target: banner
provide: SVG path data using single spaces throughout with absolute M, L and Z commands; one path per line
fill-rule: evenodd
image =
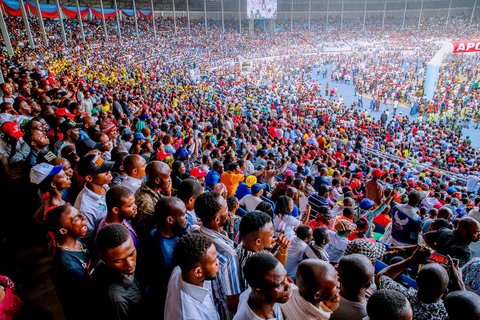
M 125 16 L 129 17 L 133 17 L 134 15 L 134 10 L 132 9 L 121 9 L 121 11 Z
M 47 18 L 54 19 L 58 17 L 58 13 L 57 10 L 56 5 L 52 4 L 40 4 L 40 9 L 42 17 L 43 18 Z M 38 15 L 36 8 L 37 7 L 33 4 L 35 3 L 27 2 L 25 6 L 25 7 L 30 9 L 33 14 Z
M 452 43 L 454 48 L 453 49 L 453 53 L 459 53 L 476 52 L 480 52 L 480 40 L 473 40 L 469 41 L 453 41 Z
M 20 7 L 18 1 L 6 0 L 0 0 L 0 4 L 3 6 L 4 10 L 5 13 L 10 16 L 13 17 L 21 16 L 21 12 Z
M 116 14 L 115 9 L 105 9 L 104 7 L 104 15 L 105 19 L 108 19 L 115 18 Z M 90 8 L 91 12 L 96 18 L 101 19 L 102 17 L 101 12 L 101 8 Z
M 61 7 L 64 14 L 68 17 L 72 19 L 77 19 L 77 8 L 74 6 L 63 6 Z M 88 13 L 89 9 L 85 7 L 80 7 L 80 14 L 82 19 L 85 19 Z
M 151 10 L 137 10 L 137 11 L 139 17 L 148 18 L 152 18 L 152 14 Z

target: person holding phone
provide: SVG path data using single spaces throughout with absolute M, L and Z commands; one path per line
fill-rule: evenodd
M 424 240 L 428 245 L 439 253 L 445 255 L 449 255 L 453 258 L 456 258 L 460 260 L 460 265 L 463 265 L 469 261 L 472 255 L 469 245 L 480 240 L 480 225 L 475 219 L 468 217 L 460 219 L 456 229 L 452 230 L 444 228 L 424 234 Z
M 414 252 L 411 256 L 400 262 L 391 265 L 378 272 L 375 279 L 378 289 L 387 289 L 397 291 L 403 294 L 409 301 L 413 309 L 414 319 L 423 320 L 444 320 L 447 316 L 447 312 L 443 303 L 442 298 L 447 291 L 449 280 L 448 272 L 442 266 L 437 263 L 432 263 L 424 264 L 416 279 L 418 285 L 418 289 L 410 288 L 406 288 L 394 280 L 404 272 L 404 270 L 413 264 L 422 264 L 427 262 L 427 260 L 433 253 L 431 249 L 421 244 Z

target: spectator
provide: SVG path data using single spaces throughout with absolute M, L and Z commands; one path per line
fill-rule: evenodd
M 448 274 L 443 267 L 435 263 L 425 264 L 418 274 L 417 278 L 418 290 L 411 288 L 406 288 L 394 281 L 410 264 L 425 263 L 427 257 L 431 256 L 431 252 L 428 248 L 421 246 L 416 249 L 412 256 L 398 263 L 389 266 L 377 273 L 375 280 L 379 289 L 386 289 L 398 291 L 404 295 L 410 302 L 413 312 L 414 319 L 422 320 L 427 319 L 436 320 L 444 319 L 448 316 L 445 307 L 441 298 L 447 291 L 449 280 Z
M 480 318 L 480 297 L 472 292 L 466 291 L 456 291 L 448 294 L 445 298 L 445 306 L 447 310 L 449 320 L 475 320 Z
M 220 182 L 220 178 L 221 176 L 224 172 L 224 167 L 222 162 L 218 161 L 217 161 L 213 163 L 213 169 L 208 172 L 206 176 L 205 183 L 208 188 L 213 188 L 214 185 Z
M 356 225 L 346 220 L 339 220 L 335 225 L 335 232 L 329 231 L 330 236 L 330 240 L 325 249 L 329 256 L 331 262 L 335 263 L 338 262 L 343 255 L 349 242 L 347 238 L 351 232 L 352 232 L 356 229 Z
M 375 202 L 378 205 L 380 205 L 382 201 L 383 197 L 384 188 L 383 187 L 378 180 L 383 176 L 385 175 L 385 172 L 379 169 L 374 169 L 371 174 L 372 175 L 372 179 L 367 182 L 365 186 L 366 192 L 366 197 L 371 200 Z
M 290 245 L 288 248 L 288 252 L 287 259 L 285 264 L 285 268 L 287 271 L 287 275 L 294 280 L 295 280 L 297 268 L 300 262 L 306 259 L 311 258 L 315 258 L 317 257 L 309 245 L 312 239 L 312 231 L 310 227 L 305 225 L 303 225 L 296 228 L 296 236 L 293 237 Z
M 241 292 L 244 290 L 241 276 L 241 272 L 238 257 L 234 249 L 234 242 L 221 232 L 227 221 L 228 215 L 228 210 L 226 200 L 218 194 L 213 192 L 207 192 L 202 194 L 197 198 L 194 208 L 197 215 L 200 219 L 202 223 L 201 229 L 194 231 L 205 236 L 213 242 L 217 250 L 220 264 L 217 277 L 212 281 L 215 304 L 222 320 L 227 319 L 232 319 L 238 305 L 238 298 Z
M 96 311 L 94 318 L 103 319 L 140 319 L 144 317 L 145 308 L 139 284 L 135 276 L 137 252 L 132 239 L 128 230 L 123 224 L 114 223 L 105 226 L 97 235 L 96 243 L 100 253 L 101 261 L 96 267 L 92 275 L 93 287 L 92 293 L 95 299 Z
M 49 211 L 44 224 L 54 237 L 55 250 L 51 270 L 52 281 L 62 306 L 65 319 L 85 319 L 88 313 L 86 309 L 77 308 L 78 301 L 90 301 L 90 255 L 85 245 L 79 239 L 87 234 L 87 225 L 85 217 L 76 209 L 68 205 L 60 205 Z
M 195 234 L 190 234 L 182 237 L 178 242 L 174 250 L 174 258 L 175 262 L 178 266 L 173 271 L 168 284 L 168 292 L 166 297 L 164 317 L 159 317 L 166 319 L 181 319 L 220 320 L 220 317 L 214 305 L 211 279 L 212 281 L 218 272 L 219 264 L 215 247 L 209 239 L 203 236 Z
M 141 239 L 146 237 L 155 226 L 154 219 L 155 205 L 162 196 L 171 196 L 171 191 L 172 185 L 170 175 L 170 168 L 166 163 L 158 161 L 152 161 L 147 166 L 145 170 L 146 174 L 146 180 L 142 184 L 135 194 L 135 202 L 137 206 L 137 214 L 133 220 L 132 224 Z
M 367 316 L 367 291 L 369 290 L 374 278 L 375 272 L 374 268 L 370 260 L 365 255 L 359 254 L 352 254 L 344 256 L 340 259 L 338 267 L 339 278 L 341 286 L 340 293 L 340 301 L 339 308 L 334 311 L 330 319 L 335 320 L 361 320 Z
M 199 181 L 192 179 L 184 179 L 180 184 L 177 190 L 177 197 L 184 202 L 187 212 L 187 228 L 191 227 L 199 222 L 194 210 L 194 205 L 196 200 L 203 192 L 203 188 Z
M 288 301 L 281 306 L 283 312 L 286 320 L 293 319 L 297 319 L 314 320 L 312 319 L 324 320 L 329 319 L 333 311 L 338 308 L 340 300 L 338 276 L 334 268 L 327 262 L 316 259 L 306 259 L 299 264 L 296 274 L 297 286 L 292 285 L 292 295 Z
M 294 205 L 293 201 L 291 198 L 284 196 L 280 196 L 276 203 L 274 219 L 273 220 L 276 234 L 283 233 L 287 238 L 292 239 L 295 235 L 294 228 L 298 227 L 302 222 L 291 215 Z M 303 224 L 308 224 L 308 217 L 303 222 Z
M 263 201 L 261 197 L 263 194 L 266 187 L 265 185 L 256 183 L 251 186 L 252 195 L 247 195 L 240 199 L 239 204 L 242 206 L 244 206 L 247 212 L 253 211 L 258 205 L 259 204 Z
M 97 234 L 106 225 L 113 223 L 119 223 L 124 225 L 129 231 L 135 246 L 138 250 L 139 246 L 138 237 L 135 230 L 134 230 L 129 221 L 134 218 L 137 213 L 137 208 L 135 201 L 134 193 L 125 187 L 121 186 L 117 186 L 109 189 L 106 194 L 107 216 L 101 220 L 97 228 Z
M 234 195 L 240 182 L 244 181 L 244 176 L 240 171 L 240 166 L 236 163 L 230 163 L 228 167 L 228 171 L 221 174 L 220 181 L 222 183 L 226 186 L 227 190 L 227 197 Z
M 320 260 L 327 261 L 327 262 L 330 260 L 328 254 L 325 250 L 325 246 L 329 243 L 330 239 L 330 236 L 326 227 L 318 227 L 314 229 L 312 234 L 313 240 L 309 245 L 310 248 Z
M 413 312 L 409 302 L 404 295 L 396 291 L 390 290 L 379 290 L 372 294 L 367 304 L 367 313 L 370 320 L 382 320 L 386 319 L 399 320 L 413 320 Z
M 147 291 L 146 300 L 150 311 L 157 310 L 159 306 L 162 311 L 166 295 L 168 282 L 171 273 L 175 265 L 173 257 L 174 249 L 181 236 L 185 233 L 187 222 L 186 209 L 184 204 L 180 199 L 172 197 L 162 197 L 157 203 L 155 207 L 155 213 L 156 227 L 150 233 L 145 241 L 143 259 L 140 259 L 139 267 L 143 272 L 145 286 Z
M 241 242 L 236 249 L 243 275 L 243 269 L 247 260 L 256 253 L 263 252 L 270 252 L 273 243 L 279 244 L 277 250 L 272 253 L 284 266 L 286 261 L 288 249 L 291 241 L 283 235 L 281 235 L 276 239 L 273 237 L 274 231 L 272 220 L 266 213 L 259 211 L 253 211 L 242 217 L 240 224 L 240 237 Z M 247 285 L 245 281 L 245 288 Z
M 111 181 L 112 177 L 110 172 L 113 167 L 114 163 L 109 161 L 105 161 L 102 157 L 94 154 L 90 154 L 82 158 L 79 162 L 77 168 L 78 172 L 85 180 L 85 185 L 81 192 L 78 195 L 75 202 L 75 207 L 86 217 L 88 230 L 87 237 L 92 237 L 100 222 L 107 214 L 107 209 L 105 197 L 108 189 L 108 185 Z M 86 239 L 87 245 L 91 245 L 90 239 Z
M 417 244 L 418 242 L 418 236 L 421 229 L 421 218 L 418 214 L 418 207 L 423 200 L 421 193 L 414 190 L 409 193 L 408 198 L 408 204 L 401 204 L 395 207 L 392 211 L 392 227 L 391 236 L 392 244 L 397 246 Z
M 435 250 L 444 255 L 449 255 L 453 258 L 459 259 L 462 266 L 471 259 L 471 251 L 469 247 L 470 244 L 476 242 L 480 239 L 480 226 L 478 222 L 472 218 L 466 217 L 459 220 L 456 230 L 451 230 L 447 228 L 442 228 L 438 230 L 426 233 L 424 236 L 426 243 Z
M 138 155 L 133 154 L 128 156 L 124 159 L 123 164 L 124 169 L 127 176 L 122 182 L 122 186 L 126 187 L 134 193 L 141 187 L 142 181 L 146 175 L 146 162 L 144 158 Z
M 244 270 L 245 278 L 250 287 L 241 295 L 238 310 L 234 318 L 236 320 L 269 319 L 273 318 L 278 319 L 284 319 L 280 305 L 288 301 L 291 294 L 291 285 L 288 281 L 285 269 L 281 263 L 269 253 L 257 253 L 248 259 L 245 265 Z

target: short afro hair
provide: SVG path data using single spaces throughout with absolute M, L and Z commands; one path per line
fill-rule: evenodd
M 176 197 L 164 196 L 166 197 L 161 197 L 155 205 L 154 218 L 157 225 L 161 226 L 165 225 L 167 218 L 172 215 L 173 210 L 180 205 L 183 201 Z
M 448 319 L 453 320 L 462 320 L 479 319 L 480 315 L 480 296 L 473 292 L 463 290 L 465 291 L 455 291 L 450 293 L 445 297 L 444 302 L 445 307 L 448 313 Z
M 61 205 L 56 207 L 55 207 L 48 211 L 45 217 L 45 225 L 48 231 L 51 231 L 56 237 L 58 230 L 62 228 L 61 222 L 62 216 L 68 209 L 71 205 Z
M 260 252 L 253 255 L 247 260 L 243 269 L 244 275 L 247 282 L 252 288 L 260 288 L 264 286 L 263 278 L 266 273 L 271 271 L 275 269 L 279 262 L 272 254 Z
M 204 224 L 214 220 L 221 208 L 221 205 L 218 198 L 221 198 L 221 195 L 215 192 L 205 192 L 199 196 L 196 200 L 194 205 L 194 209 L 196 214 L 201 220 Z
M 113 224 L 108 224 L 101 228 L 97 235 L 96 242 L 99 251 L 102 252 L 107 249 L 112 249 L 117 247 L 121 245 L 127 241 L 131 236 L 127 228 L 123 224 L 117 223 L 111 223 Z
M 109 189 L 106 194 L 106 200 L 107 209 L 110 210 L 115 207 L 120 207 L 125 203 L 123 203 L 126 198 L 133 195 L 134 193 L 129 189 L 123 186 L 118 185 Z
M 326 227 L 318 227 L 313 230 L 313 239 L 318 246 L 322 245 L 324 241 L 328 236 L 329 235 L 328 230 Z
M 174 261 L 175 265 L 179 265 L 182 271 L 185 272 L 190 270 L 201 263 L 205 258 L 208 250 L 212 244 L 212 241 L 208 238 L 200 234 L 192 233 L 186 235 L 179 239 L 174 249 L 173 256 Z
M 182 201 L 186 201 L 190 199 L 191 197 L 198 198 L 198 197 L 203 191 L 203 187 L 197 179 L 187 178 L 180 183 L 177 189 L 177 197 L 181 199 Z
M 311 227 L 307 225 L 299 225 L 296 230 L 296 234 L 299 239 L 303 240 L 307 239 L 307 238 L 311 233 Z
M 240 239 L 248 235 L 248 234 L 255 233 L 259 231 L 267 224 L 273 221 L 270 216 L 262 211 L 255 210 L 251 212 L 242 217 L 239 228 L 240 234 Z
M 273 218 L 274 212 L 273 213 L 273 208 L 272 204 L 266 201 L 263 201 L 259 203 L 255 209 L 255 210 L 264 212 L 272 218 Z
M 367 313 L 370 320 L 383 320 L 387 319 L 392 320 L 404 320 L 409 311 L 409 303 L 406 297 L 402 293 L 392 290 L 381 289 L 372 294 L 367 303 Z

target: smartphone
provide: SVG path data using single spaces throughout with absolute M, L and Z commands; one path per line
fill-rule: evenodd
M 428 259 L 429 262 L 433 262 L 438 263 L 447 268 L 448 268 L 449 264 L 449 260 L 448 257 L 445 256 L 438 253 L 432 253 Z

